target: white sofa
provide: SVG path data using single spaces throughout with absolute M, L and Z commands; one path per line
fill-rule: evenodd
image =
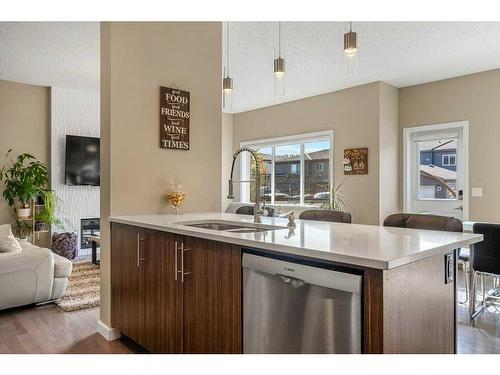
M 0 252 L 0 310 L 30 304 L 50 301 L 61 297 L 65 294 L 68 283 L 68 278 L 71 273 L 72 267 L 71 261 L 55 254 L 51 250 L 33 245 L 25 240 L 18 240 L 23 251 L 4 252 Z

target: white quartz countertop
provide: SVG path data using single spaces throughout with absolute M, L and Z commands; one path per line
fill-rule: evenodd
M 293 231 L 286 228 L 288 219 L 262 217 L 262 224 L 283 226 L 283 229 L 251 233 L 235 233 L 191 227 L 179 223 L 186 222 L 219 221 L 239 223 L 253 223 L 253 216 L 214 212 L 203 212 L 178 215 L 167 215 L 163 214 L 120 216 L 110 218 L 111 222 L 125 224 L 234 244 L 253 248 L 273 251 L 360 266 L 382 269 L 390 269 L 478 242 L 484 238 L 480 234 L 462 233 L 397 228 L 369 225 L 335 223 L 305 220 L 296 220 L 296 227 Z

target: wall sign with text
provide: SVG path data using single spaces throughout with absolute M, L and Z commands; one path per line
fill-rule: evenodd
M 160 147 L 163 148 L 183 150 L 189 150 L 190 144 L 189 123 L 190 125 L 190 92 L 172 88 L 164 87 L 160 87 Z
M 344 166 L 344 175 L 355 175 L 368 174 L 368 148 L 352 148 L 350 149 L 344 149 L 344 158 L 343 162 Z

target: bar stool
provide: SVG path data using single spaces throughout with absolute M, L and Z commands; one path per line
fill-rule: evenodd
M 472 310 L 471 318 L 474 319 L 487 307 L 490 300 L 496 302 L 500 300 L 498 277 L 500 276 L 500 224 L 478 223 L 473 224 L 473 233 L 483 234 L 484 240 L 474 245 L 473 251 L 471 255 L 472 271 L 472 288 L 471 298 Z M 475 308 L 476 290 L 476 276 L 481 275 L 482 302 L 478 309 Z M 493 289 L 487 292 L 485 290 L 484 278 L 486 274 L 494 277 L 494 282 Z
M 457 263 L 462 263 L 464 277 L 465 291 L 465 300 L 463 301 L 457 301 L 461 304 L 467 304 L 469 299 L 469 283 L 467 274 L 468 274 L 470 266 L 470 249 L 468 248 L 461 248 L 459 251 L 458 257 L 457 259 Z

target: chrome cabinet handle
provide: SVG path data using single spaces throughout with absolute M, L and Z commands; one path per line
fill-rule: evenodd
M 140 237 L 140 233 L 137 233 L 137 268 L 140 268 L 140 262 L 146 260 L 146 258 L 140 258 L 140 242 L 146 240 L 146 238 L 141 239 Z
M 185 250 L 183 242 L 181 242 L 181 282 L 184 283 L 184 276 L 187 275 L 191 274 L 191 272 L 184 272 L 184 252 L 189 251 L 191 250 L 187 248 Z
M 178 253 L 178 241 L 175 241 L 175 281 L 177 281 L 178 277 Z

